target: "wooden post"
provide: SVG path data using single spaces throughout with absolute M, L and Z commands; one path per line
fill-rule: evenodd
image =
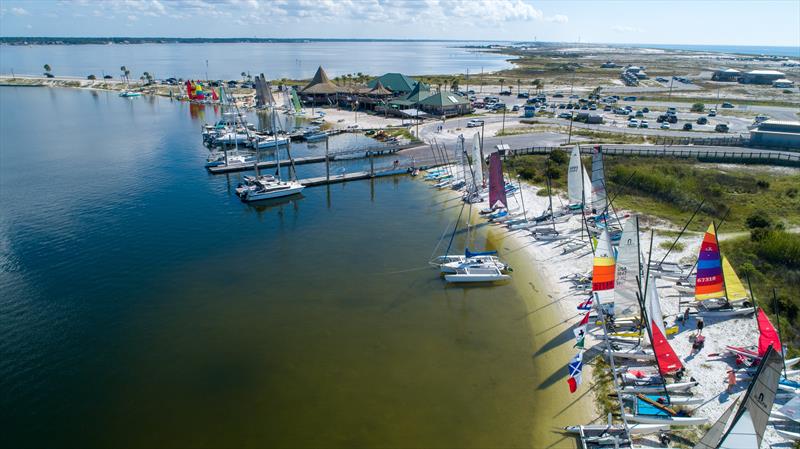
M 330 138 L 326 137 L 325 144 L 325 154 L 326 176 L 326 182 L 329 183 L 330 181 L 330 174 L 329 153 L 329 139 Z
M 374 177 L 374 163 L 373 152 L 369 150 L 368 154 L 370 162 L 370 177 Z

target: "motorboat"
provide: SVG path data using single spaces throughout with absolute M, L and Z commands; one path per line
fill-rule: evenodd
M 295 181 L 283 181 L 272 178 L 273 177 L 260 176 L 249 185 L 244 185 L 237 187 L 237 193 L 243 202 L 250 202 L 278 198 L 298 194 L 306 187 Z
M 511 279 L 511 275 L 503 274 L 500 269 L 494 266 L 475 266 L 477 267 L 465 266 L 457 269 L 455 273 L 445 275 L 445 280 L 450 283 L 490 283 L 499 281 L 503 281 Z

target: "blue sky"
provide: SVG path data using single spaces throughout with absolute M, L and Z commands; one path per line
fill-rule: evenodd
M 475 39 L 612 43 L 755 45 L 800 46 L 800 0 L 772 1 L 700 1 L 680 0 L 658 1 L 590 1 L 481 0 L 57 0 L 0 0 L 0 34 L 7 36 L 115 36 L 381 38 Z

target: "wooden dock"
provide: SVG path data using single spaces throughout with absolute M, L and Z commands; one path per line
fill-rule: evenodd
M 393 170 L 381 171 L 372 173 L 365 171 L 356 172 L 333 176 L 328 177 L 324 176 L 311 178 L 301 179 L 297 181 L 307 187 L 326 185 L 358 180 L 362 180 L 383 177 L 402 175 L 409 174 L 411 171 L 407 168 L 402 168 Z
M 388 147 L 367 148 L 341 151 L 328 154 L 327 161 L 365 159 L 390 155 L 404 149 L 419 145 L 417 144 L 408 144 Z M 241 162 L 236 164 L 224 165 L 206 168 L 211 174 L 222 174 L 254 170 L 255 163 L 242 164 Z M 326 162 L 326 156 L 314 156 L 294 158 L 294 165 L 302 165 Z M 267 169 L 277 167 L 277 161 L 263 161 L 258 164 L 259 169 Z M 290 159 L 280 161 L 281 166 L 288 166 L 292 163 Z

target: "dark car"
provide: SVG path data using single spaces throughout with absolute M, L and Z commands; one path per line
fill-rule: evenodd
M 729 128 L 727 124 L 717 124 L 715 128 L 716 133 L 717 132 L 726 133 L 729 131 Z
M 685 123 L 683 126 L 683 130 L 692 130 L 692 128 L 693 128 L 691 123 Z
M 644 107 L 643 109 L 642 107 L 642 112 L 645 113 L 649 113 L 650 111 L 648 107 Z
M 699 117 L 696 121 L 696 123 L 700 125 L 704 125 L 708 123 L 708 119 L 705 117 Z
M 552 96 L 555 98 L 563 98 L 564 96 L 563 94 L 557 93 Z
M 44 73 L 44 76 L 47 78 L 54 78 L 54 75 L 51 73 Z
M 517 94 L 517 98 L 529 98 L 529 94 L 525 92 L 522 92 Z
M 109 80 L 114 78 L 110 75 L 106 75 L 102 77 L 104 78 L 102 79 Z
M 721 106 L 723 108 L 734 108 L 734 105 L 731 103 L 727 102 L 723 102 Z

